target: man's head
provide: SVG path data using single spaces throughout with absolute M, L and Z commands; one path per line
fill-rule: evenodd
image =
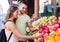
M 23 3 L 20 3 L 18 8 L 21 14 L 23 14 L 27 12 L 27 5 Z

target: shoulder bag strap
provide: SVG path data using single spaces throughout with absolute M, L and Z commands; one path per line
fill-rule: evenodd
M 9 42 L 10 39 L 13 33 L 12 31 L 7 41 Z

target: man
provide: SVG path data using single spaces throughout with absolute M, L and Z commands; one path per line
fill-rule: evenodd
M 28 26 L 31 31 L 34 31 L 38 29 L 34 28 L 33 28 L 30 22 L 30 18 L 27 14 L 27 5 L 23 3 L 20 3 L 18 9 L 19 7 L 19 15 L 16 22 L 16 25 L 21 34 L 26 35 L 27 35 L 26 30 L 26 26 Z M 18 42 L 27 42 L 27 40 L 20 39 L 20 41 Z M 29 42 L 34 42 L 31 40 L 29 40 Z
M 30 18 L 27 14 L 27 5 L 23 3 L 20 3 L 18 9 L 19 7 L 19 14 L 18 18 L 16 22 L 16 25 L 21 34 L 26 35 L 26 30 L 25 32 L 26 24 L 29 22 Z M 27 42 L 27 40 L 20 39 L 20 41 L 18 42 Z

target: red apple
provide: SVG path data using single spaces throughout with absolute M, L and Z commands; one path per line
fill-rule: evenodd
M 38 42 L 44 42 L 42 40 L 38 40 Z
M 46 26 L 49 28 L 51 28 L 51 26 L 49 25 Z
M 44 33 L 49 33 L 49 29 L 47 27 L 45 30 L 44 28 Z
M 43 31 L 43 29 L 41 29 L 40 28 L 39 33 L 42 33 Z
M 58 20 L 54 20 L 53 23 L 57 24 L 58 22 Z
M 51 26 L 51 28 L 56 28 L 53 26 Z
M 58 28 L 53 28 L 53 31 L 57 31 Z
M 56 24 L 55 22 L 52 22 L 52 26 Z
M 59 24 L 55 24 L 54 26 L 55 28 L 59 28 Z
M 39 24 L 41 25 L 38 25 L 38 28 L 43 28 L 43 25 Z
M 48 33 L 44 33 L 43 38 L 46 38 L 48 35 Z
M 45 24 L 44 26 L 46 27 L 50 24 Z
M 58 20 L 58 24 L 60 24 L 60 20 Z

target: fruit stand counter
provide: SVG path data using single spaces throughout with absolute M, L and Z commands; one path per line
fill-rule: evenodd
M 38 32 L 35 34 L 32 35 L 39 35 L 40 33 L 40 38 L 37 38 L 33 40 L 36 42 L 60 42 L 60 30 L 59 32 L 60 28 L 60 17 L 58 17 L 58 20 L 55 16 L 52 16 L 48 17 L 41 17 L 41 18 L 37 20 L 32 23 L 32 26 L 36 28 L 37 27 L 38 28 Z

